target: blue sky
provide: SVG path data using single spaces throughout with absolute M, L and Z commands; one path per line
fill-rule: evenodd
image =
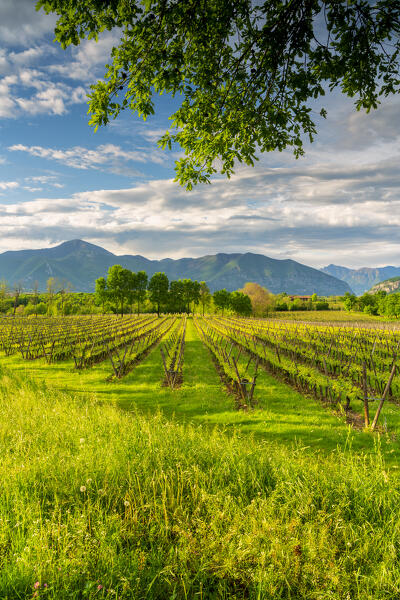
M 92 81 L 102 76 L 112 45 L 118 42 L 118 33 L 108 32 L 97 42 L 84 42 L 78 47 L 62 51 L 53 41 L 54 17 L 34 11 L 35 0 L 0 0 L 0 251 L 48 247 L 70 239 L 80 238 L 100 245 L 117 254 L 141 254 L 150 258 L 197 256 L 219 252 L 257 252 L 276 258 L 290 258 L 315 267 L 322 267 L 331 262 L 350 267 L 400 265 L 400 98 L 391 98 L 372 114 L 356 113 L 352 101 L 335 94 L 327 97 L 324 104 L 328 110 L 328 120 L 321 123 L 316 142 L 306 148 L 306 157 L 297 160 L 289 153 L 269 153 L 262 156 L 254 169 L 240 167 L 230 181 L 221 178 L 188 192 L 173 182 L 176 154 L 158 149 L 156 141 L 166 128 L 175 101 L 163 96 L 156 102 L 156 115 L 146 123 L 129 113 L 96 133 L 88 125 L 86 94 Z

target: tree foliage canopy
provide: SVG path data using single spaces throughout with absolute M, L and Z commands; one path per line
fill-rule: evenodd
M 166 274 L 162 272 L 156 272 L 151 278 L 148 285 L 150 300 L 157 305 L 157 311 L 160 316 L 160 309 L 161 305 L 166 303 L 168 299 L 169 286 L 169 282 L 168 278 Z
M 219 171 L 230 177 L 237 161 L 253 165 L 258 153 L 291 147 L 296 158 L 304 153 L 303 142 L 306 137 L 312 140 L 316 132 L 315 117 L 312 110 L 314 100 L 325 94 L 325 88 L 340 88 L 346 96 L 354 97 L 357 109 L 377 108 L 380 96 L 399 92 L 400 0 L 68 0 L 37 0 L 37 8 L 60 15 L 54 33 L 63 48 L 87 38 L 97 38 L 105 30 L 120 28 L 121 40 L 112 51 L 112 61 L 107 67 L 104 79 L 93 85 L 89 103 L 90 123 L 96 128 L 117 117 L 122 109 L 130 109 L 144 119 L 154 113 L 153 95 L 166 93 L 182 98 L 180 106 L 171 117 L 171 126 L 158 143 L 171 149 L 177 143 L 186 155 L 176 162 L 176 180 L 190 189 L 194 183 L 209 181 L 212 174 Z M 320 115 L 327 116 L 323 108 Z
M 229 304 L 233 311 L 240 315 L 249 316 L 252 312 L 252 305 L 250 297 L 244 293 L 240 291 L 235 291 L 230 294 Z
M 129 300 L 133 282 L 133 273 L 128 269 L 124 268 L 120 265 L 114 265 L 109 268 L 106 283 L 109 297 L 116 305 L 120 307 L 120 314 L 123 315 L 124 303 L 128 298 Z M 96 280 L 96 288 L 103 283 L 98 284 Z
M 229 307 L 230 301 L 230 292 L 228 292 L 225 288 L 220 290 L 216 290 L 213 295 L 214 304 L 216 308 L 221 310 L 223 315 L 225 309 Z
M 274 303 L 274 296 L 265 288 L 258 284 L 254 282 L 247 282 L 241 291 L 245 294 L 250 297 L 253 314 L 258 317 L 262 317 L 266 316 L 273 307 Z

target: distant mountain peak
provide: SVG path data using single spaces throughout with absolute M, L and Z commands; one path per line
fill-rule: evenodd
M 100 246 L 90 243 L 80 239 L 73 239 L 75 240 L 66 241 L 50 249 L 51 250 L 59 249 L 60 250 L 66 251 L 87 250 L 96 251 L 102 254 L 114 255 L 112 253 L 105 249 Z
M 364 267 L 357 269 L 352 269 L 345 267 L 332 264 L 327 267 L 322 268 L 321 271 L 331 275 L 347 283 L 358 296 L 362 294 L 376 284 L 394 277 L 400 276 L 400 267 L 389 266 L 381 267 Z

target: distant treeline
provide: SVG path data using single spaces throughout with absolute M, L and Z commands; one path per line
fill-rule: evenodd
M 149 279 L 144 270 L 136 273 L 115 264 L 109 270 L 106 278 L 102 277 L 96 280 L 94 293 L 73 292 L 70 282 L 52 277 L 48 279 L 45 292 L 40 292 L 35 282 L 31 292 L 25 293 L 21 283 L 10 286 L 4 280 L 0 282 L 0 313 L 4 314 L 25 316 L 50 315 L 65 315 L 105 313 L 150 312 L 189 313 L 197 310 L 203 312 L 232 312 L 239 315 L 250 315 L 252 311 L 251 297 L 240 291 L 229 292 L 224 289 L 211 293 L 206 283 L 188 279 L 169 281 L 165 273 L 156 273 Z
M 307 299 L 302 299 L 302 297 L 289 296 L 286 292 L 275 296 L 274 303 L 274 309 L 277 311 L 300 311 L 315 310 L 313 311 L 329 310 L 330 306 L 328 300 L 319 298 L 315 293 Z
M 329 310 L 329 303 L 315 294 L 306 300 L 284 294 L 274 295 L 258 284 L 249 282 L 241 290 L 229 292 L 224 288 L 211 293 L 206 282 L 189 279 L 169 280 L 164 272 L 155 273 L 150 279 L 145 271 L 134 272 L 115 264 L 109 269 L 106 277 L 101 277 L 96 280 L 94 293 L 73 292 L 73 286 L 68 281 L 52 277 L 47 280 L 46 291 L 39 291 L 38 284 L 34 282 L 29 293 L 24 291 L 22 284 L 18 283 L 10 286 L 4 281 L 0 281 L 0 313 L 12 315 L 63 315 L 109 313 L 123 314 L 136 312 L 179 313 L 204 312 L 248 316 L 265 317 L 275 311 L 320 310 Z
M 372 315 L 378 315 L 393 318 L 400 318 L 400 293 L 392 293 L 388 294 L 383 289 L 374 294 L 366 293 L 359 297 L 347 292 L 344 298 L 344 308 L 348 311 L 360 311 Z

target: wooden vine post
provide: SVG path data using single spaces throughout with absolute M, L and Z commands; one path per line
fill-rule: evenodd
M 386 398 L 389 392 L 391 384 L 397 368 L 396 359 L 394 359 L 392 369 L 387 383 L 385 388 L 381 399 L 377 410 L 373 421 L 371 427 L 372 432 L 376 427 L 380 414 L 381 411 Z
M 368 428 L 370 423 L 369 410 L 368 398 L 367 385 L 367 373 L 366 364 L 364 360 L 363 365 L 363 391 L 364 413 L 364 424 L 366 428 Z

